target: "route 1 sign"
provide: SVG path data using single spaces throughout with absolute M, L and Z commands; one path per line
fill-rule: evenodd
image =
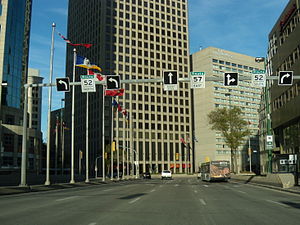
M 163 73 L 164 89 L 166 91 L 173 90 L 177 90 L 178 88 L 178 72 L 176 71 L 164 71 Z
M 191 88 L 205 88 L 205 72 L 190 72 L 190 76 Z
M 96 88 L 95 83 L 94 75 L 82 75 L 80 76 L 81 80 L 81 88 L 82 92 L 96 92 Z
M 261 87 L 265 87 L 266 85 L 266 71 L 264 70 L 253 70 L 252 73 L 252 85 L 254 86 Z

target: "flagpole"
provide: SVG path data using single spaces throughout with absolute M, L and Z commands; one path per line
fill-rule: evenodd
M 123 141 L 124 139 L 122 146 L 123 144 L 122 149 L 123 149 L 122 154 L 122 179 L 124 179 L 124 175 L 125 171 L 124 167 L 125 165 L 124 161 L 125 159 L 124 151 L 126 150 L 126 118 L 124 117 L 123 120 L 123 128 L 125 127 L 125 133 L 124 135 L 124 131 L 122 135 L 123 135 Z M 125 116 L 126 115 L 122 115 L 124 116 Z M 125 136 L 125 140 L 124 138 Z M 125 145 L 125 149 L 124 147 Z
M 104 111 L 105 105 L 105 93 L 104 86 L 102 86 L 103 101 L 102 104 L 102 181 L 105 181 L 105 132 L 104 134 L 105 130 L 105 115 L 104 117 L 105 109 Z
M 129 137 L 129 131 L 128 127 L 129 119 L 129 114 L 127 114 L 126 123 L 125 127 L 127 127 L 126 134 L 126 153 L 127 167 L 126 166 L 127 172 L 127 178 L 129 178 L 129 142 L 127 140 Z M 129 113 L 128 111 L 127 113 Z
M 76 86 L 72 85 L 72 129 L 71 134 L 72 132 L 71 139 L 71 178 L 70 183 L 73 184 L 75 183 L 74 178 L 74 134 L 75 130 L 74 123 L 74 116 L 75 106 L 74 108 L 75 100 L 75 87 Z M 75 82 L 75 73 L 76 59 L 77 57 L 76 52 L 76 48 L 74 48 L 73 51 L 73 82 Z
M 112 123 L 111 136 L 111 180 L 113 180 L 113 147 L 112 149 L 113 139 L 114 129 L 113 125 L 114 127 L 114 120 L 113 122 L 114 118 L 114 115 L 113 117 L 114 111 L 113 113 L 114 109 L 113 107 L 114 107 L 112 104 L 112 121 L 111 125 Z
M 89 132 L 89 123 L 88 125 L 89 121 L 89 95 L 87 91 L 86 96 L 86 178 L 85 183 L 89 183 L 89 146 L 88 142 Z M 87 70 L 87 74 L 89 74 L 88 69 Z
M 52 87 L 50 86 L 48 90 L 48 124 L 47 139 L 47 143 L 46 162 L 46 178 L 45 185 L 50 185 L 50 143 L 51 125 L 51 112 L 52 94 Z M 51 47 L 50 62 L 49 81 L 50 85 L 52 83 L 53 67 L 54 48 L 54 34 L 56 25 L 54 22 L 52 25 L 52 30 Z

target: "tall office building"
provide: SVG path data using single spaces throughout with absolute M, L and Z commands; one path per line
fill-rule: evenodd
M 202 162 L 213 160 L 230 160 L 230 148 L 227 146 L 221 133 L 211 129 L 208 123 L 207 114 L 211 111 L 219 107 L 227 107 L 236 106 L 242 109 L 245 120 L 249 121 L 249 128 L 251 131 L 250 142 L 250 146 L 252 150 L 252 169 L 255 170 L 259 163 L 258 160 L 259 149 L 258 138 L 258 125 L 259 119 L 258 110 L 261 97 L 261 88 L 251 86 L 251 79 L 250 77 L 252 70 L 261 70 L 264 66 L 255 62 L 255 58 L 245 55 L 213 47 L 209 47 L 195 53 L 191 57 L 192 71 L 197 72 L 205 72 L 205 77 L 218 77 L 221 81 L 207 81 L 204 89 L 194 89 L 194 122 L 195 136 L 198 142 L 195 142 L 195 157 L 196 171 Z M 249 141 L 249 137 L 246 137 L 244 146 L 240 146 L 238 157 L 239 156 L 238 164 L 239 170 L 249 170 L 249 157 L 248 153 Z M 223 83 L 223 74 L 226 72 L 237 72 L 241 76 L 247 76 L 250 80 L 239 81 L 238 86 L 225 87 Z
M 2 0 L 0 3 L 0 24 L 1 26 L 0 35 L 0 117 L 0 168 L 11 168 L 20 166 L 21 156 L 22 135 L 23 99 L 23 86 L 27 81 L 28 55 L 31 12 L 31 0 Z M 29 157 L 29 168 L 35 168 L 33 157 Z M 29 130 L 29 138 L 33 138 L 35 135 L 35 130 Z M 28 151 L 33 154 L 32 140 L 29 145 L 32 150 Z M 7 86 L 2 85 L 7 83 Z
M 300 130 L 300 83 L 299 79 L 294 79 L 292 86 L 278 86 L 277 81 L 272 83 L 270 90 L 270 97 L 271 119 L 275 142 L 274 148 L 275 156 L 273 156 L 279 160 L 275 160 L 274 169 L 282 171 L 286 171 L 289 167 L 283 164 L 280 164 L 280 160 L 283 155 L 286 154 L 286 159 L 290 159 L 287 154 L 299 154 L 300 150 L 300 144 L 299 140 Z M 268 66 L 271 76 L 278 76 L 280 71 L 293 71 L 295 76 L 300 74 L 300 19 L 300 0 L 290 0 L 283 11 L 269 34 L 268 62 Z
M 180 77 L 188 77 L 189 67 L 188 30 L 187 1 L 163 0 L 159 1 L 147 0 L 122 0 L 118 1 L 110 0 L 103 1 L 75 0 L 69 0 L 68 37 L 74 42 L 92 43 L 94 45 L 89 49 L 77 49 L 78 54 L 87 57 L 92 62 L 103 68 L 103 74 L 119 74 L 122 80 L 131 80 L 157 78 L 162 78 L 164 70 L 177 70 Z M 192 160 L 192 154 L 186 158 L 187 148 L 181 145 L 180 138 L 191 137 L 191 93 L 188 83 L 180 83 L 177 91 L 164 91 L 161 83 L 136 83 L 132 84 L 124 84 L 125 94 L 115 100 L 129 113 L 131 126 L 126 125 L 125 118 L 119 113 L 114 117 L 113 138 L 117 141 L 117 145 L 120 150 L 129 142 L 131 147 L 138 158 L 139 172 L 148 171 L 156 172 L 166 169 L 172 169 L 175 173 L 183 172 L 189 166 L 185 164 L 185 158 Z M 105 107 L 105 134 L 106 144 L 110 144 L 111 134 L 111 97 L 107 97 L 104 104 L 102 100 L 102 88 L 97 86 L 97 92 L 90 95 L 90 135 L 89 142 L 92 153 L 92 159 L 102 154 L 102 107 Z M 86 95 L 81 93 L 79 87 L 76 91 L 75 104 L 75 138 L 76 156 L 80 149 L 85 150 L 85 115 Z M 72 67 L 73 59 L 72 48 L 68 48 L 67 65 L 67 74 L 72 74 Z M 71 118 L 71 93 L 66 98 L 66 116 Z M 68 120 L 67 125 L 71 123 L 71 119 Z M 76 72 L 78 77 L 80 72 Z

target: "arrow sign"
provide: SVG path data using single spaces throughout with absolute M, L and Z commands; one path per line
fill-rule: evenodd
M 163 73 L 164 89 L 165 91 L 170 90 L 177 90 L 178 88 L 178 72 L 176 71 L 164 71 Z
M 287 86 L 292 85 L 293 83 L 293 71 L 281 71 L 279 72 L 278 85 Z
M 118 75 L 107 75 L 106 78 L 107 78 L 106 81 L 107 90 L 116 90 L 120 88 L 120 76 Z
M 238 84 L 238 73 L 224 73 L 224 86 L 237 86 Z
M 68 92 L 70 91 L 70 84 L 69 84 L 70 82 L 68 77 L 64 77 L 66 78 L 56 78 L 56 83 L 57 91 L 61 91 Z

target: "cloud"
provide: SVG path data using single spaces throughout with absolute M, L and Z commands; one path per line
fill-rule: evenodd
M 65 16 L 65 18 L 68 14 L 68 9 L 66 8 L 49 8 L 45 11 L 56 14 L 63 16 Z

